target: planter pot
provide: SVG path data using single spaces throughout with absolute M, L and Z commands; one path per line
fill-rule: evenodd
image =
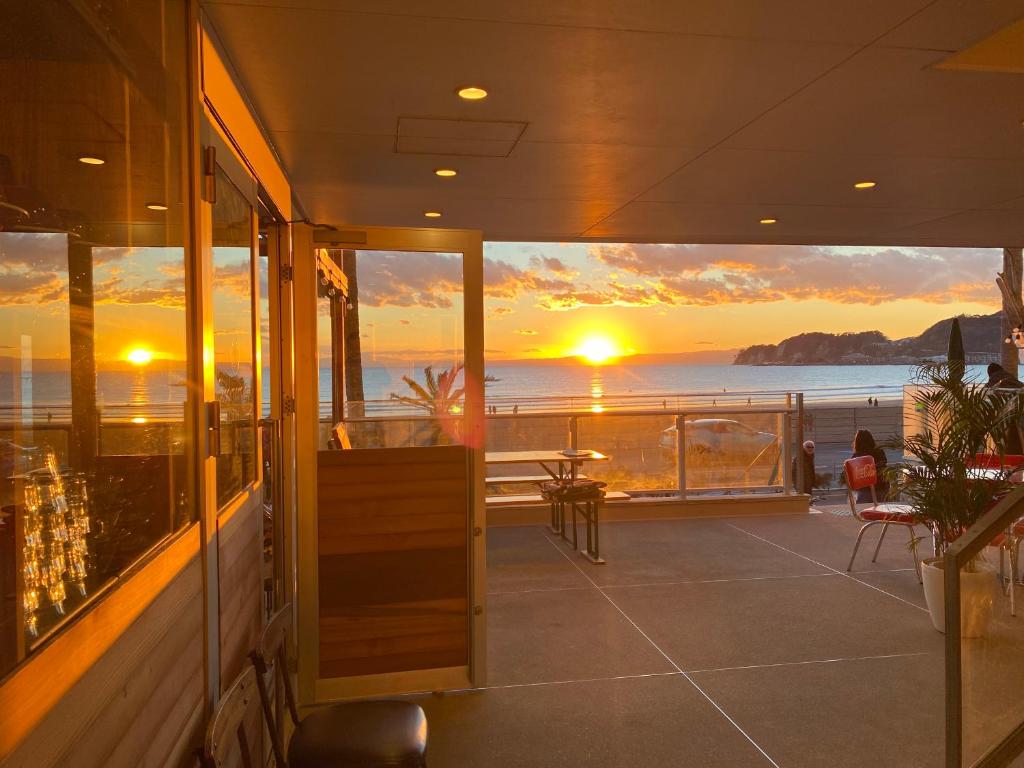
M 960 576 L 962 636 L 966 638 L 985 637 L 991 618 L 997 585 L 995 569 L 985 562 L 977 562 L 977 570 L 973 572 L 962 571 Z M 922 577 L 926 602 L 934 628 L 940 632 L 945 632 L 944 569 L 941 557 L 922 560 Z

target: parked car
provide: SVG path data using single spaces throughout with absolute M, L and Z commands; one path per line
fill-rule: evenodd
M 687 446 L 709 453 L 718 454 L 730 454 L 754 457 L 767 447 L 777 442 L 779 438 L 773 433 L 757 431 L 742 423 L 731 419 L 710 418 L 685 421 L 685 437 Z M 675 451 L 677 443 L 677 430 L 674 425 L 662 431 L 659 443 L 663 449 Z

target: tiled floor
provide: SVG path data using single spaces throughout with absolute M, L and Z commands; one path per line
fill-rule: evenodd
M 489 529 L 489 688 L 424 698 L 431 727 L 430 765 L 437 767 L 648 766 L 939 766 L 943 759 L 943 638 L 931 626 L 903 536 L 890 534 L 873 564 L 873 537 L 862 547 L 854 573 L 844 571 L 859 526 L 850 518 L 829 513 L 792 517 L 606 523 L 602 528 L 603 567 L 590 564 L 542 527 Z

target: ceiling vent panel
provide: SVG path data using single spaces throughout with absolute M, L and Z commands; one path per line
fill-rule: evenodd
M 428 154 L 488 157 L 509 157 L 525 131 L 528 123 L 521 121 L 478 120 L 401 116 L 398 120 L 396 133 L 395 152 L 403 154 Z

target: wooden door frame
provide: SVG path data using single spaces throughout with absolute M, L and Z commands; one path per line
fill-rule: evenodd
M 293 227 L 295 395 L 296 406 L 297 562 L 298 684 L 300 705 L 308 706 L 331 700 L 375 695 L 484 685 L 486 681 L 486 539 L 484 472 L 484 432 L 485 428 L 483 330 L 483 247 L 481 231 L 422 228 L 346 227 L 336 230 L 316 229 L 304 223 Z M 391 673 L 346 679 L 319 680 L 319 596 L 317 536 L 317 464 L 319 407 L 316 320 L 316 248 L 447 253 L 460 253 L 463 258 L 463 308 L 465 403 L 465 438 L 469 459 L 468 513 L 467 517 L 469 658 L 466 667 Z

